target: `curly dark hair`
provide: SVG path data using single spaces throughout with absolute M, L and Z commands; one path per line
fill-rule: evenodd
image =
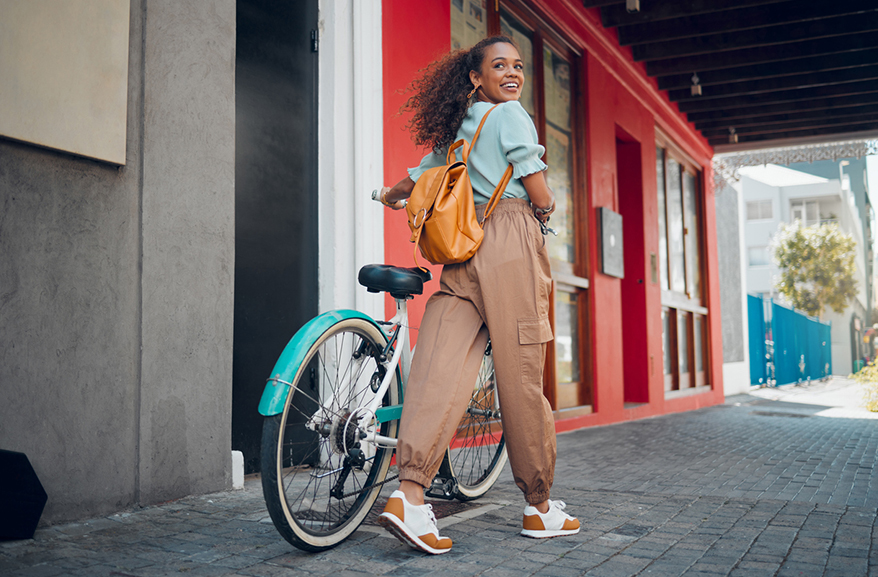
M 414 142 L 419 146 L 428 146 L 434 150 L 446 148 L 455 141 L 457 132 L 465 117 L 469 104 L 467 97 L 473 87 L 469 77 L 470 70 L 480 72 L 486 48 L 497 43 L 506 43 L 518 48 L 514 41 L 507 36 L 497 35 L 482 40 L 470 48 L 452 51 L 419 72 L 421 76 L 412 82 L 408 89 L 414 93 L 403 107 L 402 111 L 413 111 L 414 115 L 408 125 Z

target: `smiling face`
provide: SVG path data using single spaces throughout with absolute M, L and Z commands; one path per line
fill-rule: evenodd
M 519 99 L 524 82 L 523 63 L 518 51 L 513 45 L 503 42 L 499 42 L 486 47 L 480 71 L 470 71 L 470 78 L 473 84 L 479 86 L 478 94 L 478 100 L 497 104 Z

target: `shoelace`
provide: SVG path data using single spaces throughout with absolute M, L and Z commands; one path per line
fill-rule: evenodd
M 424 504 L 427 508 L 427 513 L 430 520 L 434 528 L 437 528 L 437 521 L 433 512 L 432 505 L 430 504 Z
M 564 510 L 566 507 L 566 503 L 562 501 L 550 501 L 552 507 L 556 508 L 560 510 Z

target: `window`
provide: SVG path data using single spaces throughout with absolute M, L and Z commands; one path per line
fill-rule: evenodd
M 698 166 L 659 131 L 659 141 L 656 148 L 656 161 L 659 243 L 660 284 L 662 291 L 662 315 L 664 376 L 666 392 L 678 391 L 707 385 L 707 310 L 704 304 L 703 269 L 704 239 L 702 227 L 702 199 L 699 193 L 701 176 Z M 747 207 L 749 221 L 751 213 L 761 217 L 771 213 L 771 205 L 769 201 L 767 209 L 759 203 Z
M 746 203 L 746 217 L 747 221 L 760 220 L 769 220 L 773 218 L 773 206 L 771 200 L 764 200 L 760 201 L 752 201 Z
M 551 308 L 555 339 L 549 344 L 544 391 L 555 410 L 591 405 L 591 373 L 588 362 L 588 282 L 587 278 L 584 177 L 579 173 L 583 160 L 580 120 L 576 95 L 578 54 L 532 10 L 517 0 L 486 2 L 482 0 L 451 0 L 451 44 L 453 48 L 470 46 L 486 35 L 502 33 L 512 38 L 518 45 L 524 64 L 525 81 L 520 102 L 533 119 L 540 139 L 546 150 L 544 161 L 550 166 L 545 176 L 556 198 L 556 209 L 549 224 L 558 234 L 545 237 L 555 282 Z
M 807 226 L 819 223 L 820 219 L 819 212 L 819 203 L 816 201 L 799 201 L 791 203 L 791 215 L 792 219 L 801 221 L 804 226 Z
M 766 266 L 770 263 L 768 254 L 768 250 L 766 246 L 760 247 L 748 247 L 748 263 L 750 267 Z

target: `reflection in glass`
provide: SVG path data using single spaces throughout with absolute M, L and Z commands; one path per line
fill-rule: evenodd
M 506 11 L 502 9 L 500 17 L 501 34 L 511 37 L 518 46 L 519 52 L 524 64 L 525 81 L 522 87 L 522 91 L 519 101 L 532 118 L 536 118 L 535 109 L 533 87 L 532 83 L 535 79 L 534 72 L 533 33 Z
M 690 313 L 678 310 L 677 313 L 678 325 L 677 329 L 678 335 L 678 352 L 679 370 L 682 375 L 689 372 L 689 332 L 688 328 Z
M 668 170 L 668 207 L 671 286 L 671 290 L 682 293 L 686 292 L 684 250 L 684 230 L 681 179 L 681 167 L 679 163 L 670 157 L 667 162 Z
M 668 271 L 668 254 L 667 231 L 666 199 L 664 165 L 665 153 L 664 149 L 657 147 L 656 152 L 657 159 L 656 163 L 657 177 L 658 214 L 659 224 L 659 245 L 661 290 L 669 290 Z
M 555 313 L 556 318 L 555 333 L 556 369 L 558 383 L 580 382 L 578 323 L 578 317 L 577 294 L 557 289 Z
M 663 336 L 662 341 L 663 359 L 664 363 L 663 368 L 663 372 L 666 376 L 672 374 L 671 341 L 671 318 L 670 310 L 666 308 L 662 308 L 662 326 Z
M 701 315 L 694 315 L 694 339 L 695 361 L 695 372 L 701 372 L 704 370 L 704 326 L 705 317 Z
M 551 226 L 559 235 L 547 237 L 548 250 L 551 257 L 569 263 L 575 263 L 575 227 L 572 177 L 573 169 L 570 108 L 570 65 L 547 46 L 544 50 L 544 88 L 547 113 L 546 134 L 546 161 L 549 166 L 547 173 L 547 182 L 556 199 L 556 209 L 551 218 Z
M 544 85 L 546 108 L 546 118 L 548 122 L 563 130 L 570 130 L 570 64 L 548 47 L 543 48 L 543 59 Z
M 701 258 L 698 210 L 696 183 L 695 176 L 688 172 L 683 172 L 683 191 L 685 198 L 686 226 L 686 268 L 690 275 L 690 285 L 691 291 L 690 298 L 701 299 Z

